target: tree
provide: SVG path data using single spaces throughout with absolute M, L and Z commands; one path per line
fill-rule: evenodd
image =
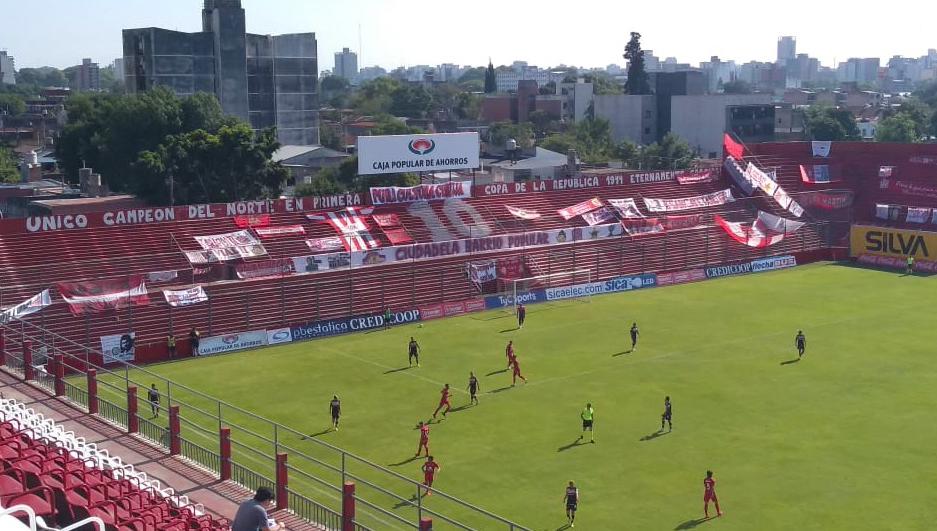
M 751 85 L 747 82 L 743 80 L 734 80 L 723 84 L 723 92 L 726 94 L 748 94 L 752 93 L 752 89 Z
M 100 84 L 103 91 L 116 94 L 125 93 L 125 84 L 123 79 L 117 77 L 113 66 L 108 66 L 100 69 Z
M 478 119 L 480 113 L 482 98 L 480 95 L 467 92 L 462 92 L 457 95 L 456 100 L 455 112 L 458 119 L 474 120 Z
M 649 145 L 638 153 L 637 160 L 631 163 L 637 162 L 641 169 L 652 170 L 683 169 L 689 168 L 695 158 L 692 150 L 686 141 L 671 132 L 666 135 L 660 142 Z
M 575 149 L 581 161 L 588 163 L 595 163 L 606 162 L 615 156 L 615 147 L 611 137 L 610 123 L 603 119 L 588 119 L 578 121 L 569 132 L 551 134 L 539 143 L 540 147 L 560 153 L 565 153 L 571 149 Z
M 538 93 L 541 95 L 556 95 L 556 82 L 551 80 L 542 86 L 538 87 Z
M 484 67 L 477 67 L 466 70 L 457 81 L 457 85 L 464 90 L 471 92 L 480 92 L 484 90 L 487 69 Z
M 635 160 L 639 151 L 638 146 L 629 140 L 624 140 L 613 148 L 613 157 L 626 163 L 629 163 Z
M 21 68 L 16 73 L 17 84 L 21 83 L 29 85 L 34 85 L 41 88 L 52 87 L 68 87 L 69 81 L 63 71 L 52 67 L 42 67 L 40 68 Z
M 406 122 L 393 116 L 386 114 L 382 114 L 375 118 L 376 126 L 370 130 L 372 135 L 391 135 L 418 134 L 423 132 L 421 129 L 408 126 Z
M 294 195 L 299 197 L 332 195 L 347 192 L 338 183 L 336 179 L 331 175 L 332 172 L 326 172 L 326 170 L 335 170 L 332 168 L 324 168 L 315 174 L 309 183 L 301 183 L 296 185 L 294 189 Z
M 494 67 L 490 60 L 485 73 L 484 84 L 484 91 L 489 94 L 497 92 L 497 88 L 496 75 Z
M 4 146 L 0 146 L 0 183 L 11 184 L 17 183 L 21 180 L 19 171 L 17 161 L 12 151 Z
M 845 109 L 839 109 L 824 105 L 810 107 L 805 114 L 805 124 L 810 140 L 830 141 L 855 140 L 859 138 L 859 131 L 852 113 Z
M 602 73 L 595 73 L 593 74 L 586 74 L 584 77 L 584 81 L 593 84 L 593 93 L 596 95 L 614 95 L 622 93 L 622 87 L 612 78 L 606 74 Z
M 351 86 L 348 80 L 342 77 L 332 75 L 326 76 L 320 79 L 320 97 L 321 101 L 326 102 L 333 107 L 338 108 L 343 108 L 348 104 L 351 92 Z
M 505 146 L 506 141 L 511 138 L 515 139 L 519 149 L 528 149 L 533 147 L 533 130 L 530 123 L 515 124 L 510 121 L 492 123 L 488 131 L 489 139 L 489 143 L 496 148 L 501 149 Z
M 370 115 L 389 113 L 391 108 L 393 94 L 401 86 L 398 80 L 388 77 L 381 77 L 363 83 L 353 97 L 351 103 L 352 107 L 363 114 Z
M 552 114 L 542 110 L 537 110 L 530 113 L 527 120 L 531 123 L 534 133 L 538 138 L 542 138 L 549 134 L 559 131 L 560 127 L 559 123 Z
M 569 150 L 577 148 L 576 138 L 571 133 L 555 133 L 548 136 L 538 143 L 539 146 L 543 148 L 557 153 L 566 154 Z
M 7 114 L 12 116 L 16 116 L 25 112 L 26 110 L 26 105 L 24 100 L 20 95 L 12 93 L 0 93 L 0 115 Z
M 640 42 L 641 34 L 636 32 L 631 32 L 631 37 L 625 49 L 624 57 L 629 63 L 625 90 L 628 94 L 637 95 L 643 95 L 650 94 L 651 92 L 648 76 L 645 70 L 644 52 L 641 47 Z
M 175 204 L 223 202 L 275 197 L 279 194 L 281 185 L 288 178 L 288 172 L 283 166 L 271 160 L 271 155 L 279 146 L 272 128 L 255 135 L 248 124 L 242 122 L 231 125 L 222 125 L 216 134 L 200 129 L 170 136 L 154 151 L 143 151 L 134 165 L 138 177 L 129 184 L 130 191 L 151 204 L 167 204 L 172 200 Z
M 876 141 L 881 142 L 890 142 L 913 143 L 922 141 L 919 127 L 915 120 L 910 114 L 902 112 L 885 118 L 880 121 L 876 129 Z
M 336 128 L 320 122 L 320 144 L 327 148 L 340 151 L 344 150 L 344 146 L 342 146 L 343 141 L 340 132 L 336 130 Z

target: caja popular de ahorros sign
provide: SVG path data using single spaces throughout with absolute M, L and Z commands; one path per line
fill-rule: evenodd
M 359 136 L 357 141 L 358 173 L 364 175 L 371 174 L 442 171 L 479 168 L 479 134 L 475 132 L 415 135 Z

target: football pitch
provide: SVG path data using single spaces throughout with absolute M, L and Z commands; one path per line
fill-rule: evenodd
M 421 460 L 412 459 L 419 440 L 416 422 L 431 418 L 444 383 L 454 387 L 453 410 L 445 420 L 432 423 L 430 449 L 442 468 L 434 487 L 531 528 L 555 530 L 565 525 L 564 485 L 574 479 L 581 493 L 576 529 L 668 530 L 697 528 L 734 530 L 933 529 L 937 524 L 937 422 L 933 421 L 937 402 L 937 329 L 932 312 L 937 303 L 937 279 L 824 263 L 781 271 L 530 306 L 524 328 L 519 330 L 510 311 L 494 311 L 370 332 L 149 367 L 153 372 L 299 430 L 419 481 Z M 703 522 L 702 481 L 707 470 L 714 470 L 723 517 Z M 507 341 L 513 341 L 527 382 L 512 386 L 504 352 Z M 595 407 L 595 444 L 580 442 L 580 412 L 588 401 Z M 341 431 L 329 431 L 328 403 L 334 393 L 342 399 Z M 314 440 L 278 434 L 284 446 L 318 455 Z M 412 335 L 422 345 L 421 368 L 407 368 L 407 343 Z M 470 407 L 466 388 L 470 370 L 481 379 L 480 405 Z M 673 401 L 673 432 L 659 431 L 665 394 Z M 807 335 L 807 356 L 798 362 L 793 338 L 799 328 Z M 633 321 L 641 328 L 638 349 L 631 353 L 628 329 Z M 434 495 L 422 503 L 443 510 L 443 501 Z

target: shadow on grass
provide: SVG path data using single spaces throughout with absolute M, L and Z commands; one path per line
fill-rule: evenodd
M 840 261 L 828 265 L 831 266 L 858 269 L 872 270 L 896 274 L 900 277 L 914 276 L 917 277 L 928 277 L 933 276 L 937 273 L 933 273 L 924 271 L 916 271 L 909 275 L 905 269 L 895 269 L 879 266 L 872 264 L 867 264 L 851 261 Z
M 311 438 L 319 437 L 319 436 L 327 434 L 333 431 L 332 428 L 328 428 L 316 433 L 310 434 L 307 436 L 305 435 L 301 437 L 301 440 L 305 440 Z
M 495 371 L 487 373 L 486 376 L 492 376 L 498 374 L 506 373 L 508 369 L 506 368 L 504 369 Z
M 563 531 L 570 528 L 570 524 L 565 524 L 557 528 L 556 529 L 555 531 Z
M 800 359 L 802 358 L 796 358 L 798 359 L 793 359 L 781 362 L 780 365 L 782 366 L 797 363 L 802 360 Z
M 501 330 L 500 333 L 504 333 L 511 332 L 521 329 L 518 327 L 514 327 L 516 328 L 509 328 Z
M 561 452 L 578 447 L 579 446 L 585 445 L 589 444 L 581 437 L 579 437 L 572 442 L 564 446 L 558 448 L 557 452 Z
M 403 371 L 408 370 L 412 368 L 412 366 L 406 366 L 402 367 L 388 370 L 383 373 L 384 374 L 390 374 Z
M 472 404 L 465 404 L 458 407 L 454 408 L 453 408 L 448 412 L 450 413 L 454 413 L 458 412 L 463 411 L 470 408 Z
M 633 349 L 625 351 L 622 351 L 612 355 L 612 357 L 617 357 L 622 355 L 629 354 L 633 352 Z
M 401 501 L 394 505 L 394 509 L 399 509 L 405 507 L 415 507 L 416 505 L 417 499 L 416 495 L 412 495 L 409 499 Z
M 650 441 L 670 433 L 670 431 L 659 430 L 655 432 L 644 436 L 639 441 Z
M 512 385 L 502 387 L 486 392 L 489 394 L 493 394 L 503 392 L 512 389 Z
M 676 527 L 675 526 L 674 531 L 679 531 L 684 530 L 693 529 L 702 524 L 707 522 L 714 518 L 710 517 L 705 517 L 703 518 L 694 519 L 683 522 Z
M 387 466 L 389 466 L 393 467 L 400 466 L 410 463 L 418 459 L 420 459 L 420 455 L 416 455 L 396 463 L 392 463 Z

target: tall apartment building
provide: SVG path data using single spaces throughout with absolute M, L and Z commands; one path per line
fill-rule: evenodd
M 353 83 L 357 82 L 358 70 L 358 59 L 356 53 L 346 47 L 341 51 L 334 54 L 335 60 L 335 64 L 332 75 L 343 78 Z
M 245 12 L 239 0 L 205 0 L 202 12 L 202 32 L 187 33 L 151 27 L 123 30 L 124 75 L 128 92 L 144 92 L 156 86 L 166 86 L 181 97 L 207 91 L 216 95 L 224 112 L 248 122 L 254 130 L 276 127 L 278 139 L 283 145 L 312 145 L 318 143 L 318 82 L 317 41 L 314 33 L 272 35 L 246 34 Z
M 777 48 L 777 64 L 782 65 L 787 65 L 788 62 L 793 60 L 796 56 L 796 39 L 792 36 L 783 36 L 778 39 Z
M 0 84 L 7 84 L 11 85 L 15 84 L 15 64 L 13 56 L 8 54 L 6 51 L 0 51 Z
M 81 64 L 77 66 L 74 72 L 74 76 L 71 81 L 73 90 L 77 92 L 97 91 L 101 91 L 100 78 L 100 69 L 98 64 L 94 62 L 89 58 L 83 58 Z

